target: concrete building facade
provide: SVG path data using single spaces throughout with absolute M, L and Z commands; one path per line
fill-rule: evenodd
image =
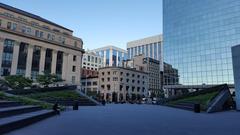
M 123 49 L 113 46 L 107 46 L 105 47 L 104 47 L 92 50 L 92 52 L 94 52 L 99 56 L 103 58 L 103 66 L 106 67 L 111 66 L 109 67 L 113 66 L 115 67 L 122 66 L 122 61 L 127 59 L 127 51 Z
M 98 71 L 99 68 L 103 67 L 103 58 L 98 55 L 95 53 L 91 51 L 87 51 L 83 54 L 82 67 L 84 69 L 93 70 Z
M 160 96 L 163 84 L 161 83 L 163 79 L 163 72 L 160 71 L 160 63 L 158 60 L 148 57 L 146 57 L 142 54 L 134 56 L 131 60 L 129 60 L 125 61 L 124 66 L 124 67 L 133 68 L 139 71 L 146 72 L 148 75 L 148 89 L 150 93 L 148 93 L 154 97 L 159 96 Z
M 128 60 L 129 59 L 135 58 L 133 57 L 142 54 L 146 56 L 144 57 L 147 57 L 158 60 L 160 63 L 160 70 L 163 71 L 163 48 L 162 43 L 163 45 L 162 35 L 155 35 L 157 36 L 148 37 L 146 38 L 133 41 L 127 43 Z
M 119 101 L 117 102 L 122 101 L 139 100 L 143 97 L 147 97 L 148 95 L 148 76 L 146 72 L 136 70 L 136 69 L 120 67 L 106 67 L 104 68 L 100 68 L 99 73 L 99 87 L 101 94 L 102 98 L 106 100 L 107 101 L 114 101 L 112 102 Z
M 86 94 L 91 96 L 96 95 L 100 92 L 99 89 L 99 81 L 98 76 L 92 76 L 90 77 L 82 77 L 81 82 L 82 89 L 85 94 L 86 92 Z
M 38 74 L 42 74 L 45 72 L 49 72 L 57 75 L 65 81 L 65 83 L 80 84 L 81 67 L 82 55 L 84 52 L 83 47 L 83 43 L 81 39 L 73 36 L 73 31 L 54 23 L 40 17 L 13 7 L 0 3 L 0 72 L 1 76 L 16 75 L 23 75 L 30 78 L 35 79 Z
M 235 96 L 236 106 L 237 110 L 240 110 L 240 45 L 238 45 L 233 47 L 232 48 L 232 52 L 233 68 L 234 75 L 235 89 Z

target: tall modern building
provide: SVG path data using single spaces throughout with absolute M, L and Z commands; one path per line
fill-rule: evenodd
M 127 43 L 128 59 L 132 59 L 135 56 L 137 56 L 141 54 L 145 55 L 145 57 L 147 57 L 155 59 L 159 61 L 160 61 L 160 70 L 163 71 L 163 52 L 162 39 L 162 35 L 155 35 L 157 36 L 153 36 L 137 40 L 133 41 Z
M 231 47 L 240 43 L 240 0 L 163 0 L 163 27 L 164 49 L 164 61 L 172 65 L 176 69 L 178 70 L 179 76 L 179 83 L 183 85 L 212 85 L 225 83 L 230 84 L 234 83 L 231 51 Z
M 105 67 L 114 66 L 112 67 L 122 66 L 122 62 L 127 59 L 127 51 L 123 49 L 113 46 L 106 46 L 104 47 L 92 50 L 92 52 L 94 52 L 99 56 L 103 58 L 103 66 Z
M 43 72 L 49 72 L 55 74 L 61 78 L 66 81 L 66 83 L 80 84 L 80 80 L 81 72 L 80 74 L 82 55 L 84 53 L 82 40 L 80 38 L 73 36 L 73 31 L 38 16 L 21 10 L 4 4 L 0 3 L 0 72 L 0 76 L 17 75 L 22 75 L 34 79 L 36 78 L 38 74 L 43 74 Z

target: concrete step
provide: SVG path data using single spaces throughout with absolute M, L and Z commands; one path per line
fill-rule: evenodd
M 187 106 L 192 106 L 193 108 L 195 103 L 189 102 L 180 102 L 176 104 L 178 105 Z
M 181 109 L 193 111 L 194 110 L 194 106 L 187 106 L 181 105 L 175 104 L 177 105 L 168 105 L 168 106 Z
M 0 101 L 0 108 L 7 107 L 20 106 L 21 104 L 19 102 L 7 101 Z
M 37 106 L 33 106 L 27 105 L 29 106 L 16 106 L 12 107 L 0 108 L 0 118 L 8 117 L 11 116 L 25 113 L 37 111 L 42 109 L 41 107 Z
M 31 112 L 22 114 L 9 117 L 0 119 L 0 134 L 3 134 L 12 131 L 16 129 L 21 128 L 36 122 L 52 116 L 55 115 L 55 112 L 51 110 L 38 110 L 40 111 Z

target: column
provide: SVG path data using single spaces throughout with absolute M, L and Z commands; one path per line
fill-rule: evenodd
M 27 62 L 26 60 L 26 72 L 25 77 L 29 77 L 30 79 L 31 75 L 32 64 L 33 52 L 33 46 L 32 45 L 28 45 Z
M 68 54 L 67 53 L 63 53 L 63 61 L 62 74 L 62 79 L 65 80 L 66 80 L 68 72 L 67 73 L 68 61 Z
M 20 42 L 15 41 L 13 51 L 13 55 L 11 67 L 11 73 L 9 74 L 13 75 L 16 75 L 17 67 L 18 63 L 19 51 L 20 46 Z
M 119 61 L 118 57 L 119 55 L 119 51 L 117 51 L 116 60 L 116 66 L 120 65 L 119 64 Z
M 44 73 L 45 63 L 46 52 L 46 48 L 41 47 L 41 54 L 40 59 L 39 70 L 39 74 L 43 74 Z
M 113 49 L 110 49 L 109 54 L 109 66 L 113 66 L 113 58 L 112 60 L 113 54 Z
M 56 74 L 56 68 L 57 56 L 57 52 L 58 51 L 54 50 L 52 52 L 52 59 L 51 70 L 51 74 Z
M 108 66 L 106 64 L 106 50 L 104 52 L 104 56 L 103 61 L 104 65 L 103 63 L 104 67 Z
M 75 66 L 76 66 L 76 84 L 78 85 L 82 84 L 80 82 L 81 73 L 80 75 L 81 65 L 81 56 L 76 56 L 77 58 L 76 64 L 77 63 Z
M 2 57 L 3 53 L 4 39 L 2 38 L 0 38 L 0 70 L 1 72 L 2 62 Z

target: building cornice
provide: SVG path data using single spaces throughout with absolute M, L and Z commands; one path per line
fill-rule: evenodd
M 53 41 L 45 40 L 47 39 L 40 38 L 30 35 L 24 34 L 20 32 L 14 31 L 4 28 L 1 27 L 0 30 L 0 32 L 4 32 L 12 34 L 19 36 L 20 36 L 31 39 L 43 42 L 57 46 L 63 47 L 69 49 L 76 50 L 74 51 L 79 51 L 83 53 L 85 52 L 85 50 L 81 48 L 74 47 L 69 45 L 63 44 L 65 45 L 57 43 Z

